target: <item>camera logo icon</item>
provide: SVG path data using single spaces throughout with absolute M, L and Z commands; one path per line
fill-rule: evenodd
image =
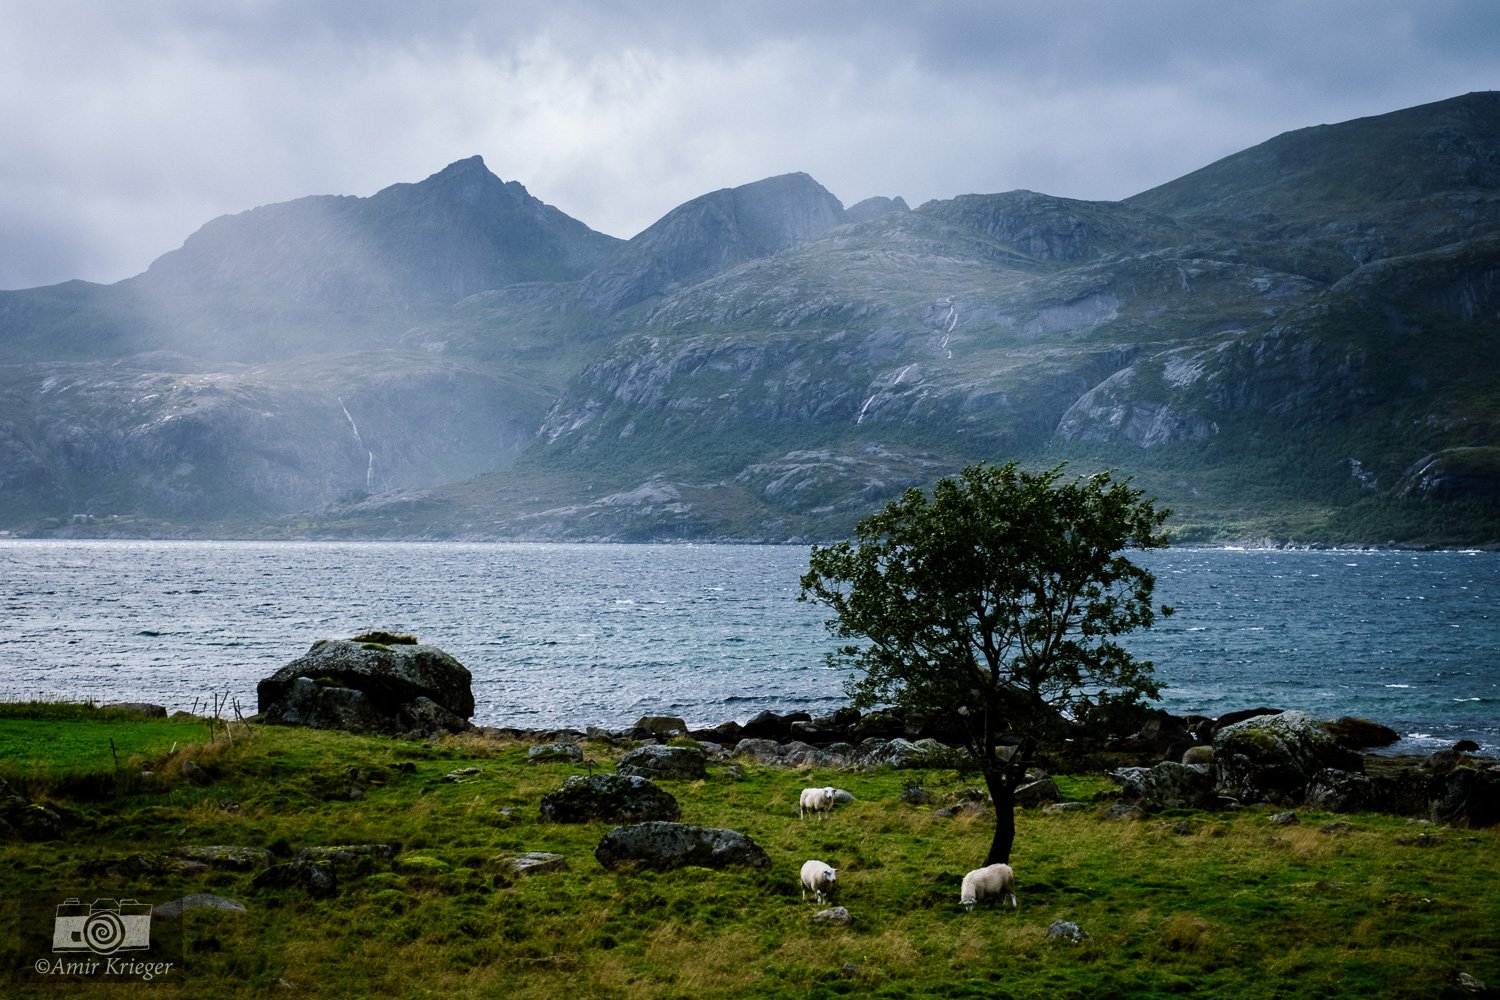
M 101 955 L 110 955 L 123 951 L 139 951 L 150 949 L 151 905 L 131 899 L 98 899 L 86 906 L 77 897 L 66 900 L 57 906 L 54 924 L 53 952 L 91 952 Z

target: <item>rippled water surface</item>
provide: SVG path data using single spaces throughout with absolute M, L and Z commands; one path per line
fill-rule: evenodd
M 826 710 L 844 703 L 841 674 L 823 663 L 833 644 L 822 624 L 826 611 L 795 600 L 809 550 L 793 546 L 161 542 L 43 542 L 0 540 L 0 596 L 5 624 L 0 649 L 0 698 L 143 700 L 185 709 L 217 692 L 253 711 L 256 681 L 303 653 L 314 641 L 376 628 L 409 632 L 452 653 L 474 673 L 478 723 L 526 727 L 628 725 L 644 713 L 680 715 L 696 726 L 747 718 L 764 708 Z M 1158 597 L 1178 611 L 1129 641 L 1134 650 L 1155 662 L 1169 712 L 1213 714 L 1260 705 L 1304 709 L 1322 717 L 1354 714 L 1390 724 L 1406 737 L 1399 749 L 1431 749 L 1466 736 L 1500 748 L 1500 554 L 1463 552 L 1173 550 L 1137 555 L 1158 574 Z

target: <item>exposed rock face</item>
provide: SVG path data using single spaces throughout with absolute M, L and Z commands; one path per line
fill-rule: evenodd
M 303 656 L 260 682 L 257 688 L 259 708 L 265 723 L 390 734 L 457 732 L 466 729 L 475 708 L 470 671 L 440 648 L 414 643 L 386 644 L 353 640 L 320 640 Z
M 622 774 L 602 774 L 585 777 L 577 775 L 570 776 L 560 789 L 544 796 L 540 806 L 542 817 L 560 823 L 578 823 L 596 821 L 623 823 L 637 823 L 651 821 L 676 821 L 680 814 L 679 804 L 673 796 L 644 777 Z
M 1342 747 L 1319 721 L 1304 712 L 1287 711 L 1276 715 L 1255 717 L 1219 729 L 1213 738 L 1214 760 L 1212 772 L 1217 793 L 1245 802 L 1297 802 L 1315 775 L 1326 768 L 1354 772 L 1362 771 L 1363 763 L 1358 755 Z
M 772 864 L 767 853 L 746 835 L 734 830 L 709 828 L 669 822 L 648 822 L 636 825 L 617 827 L 608 832 L 595 851 L 595 858 L 607 869 L 634 866 L 659 870 L 668 870 L 689 865 L 717 869 L 734 866 L 768 868 Z

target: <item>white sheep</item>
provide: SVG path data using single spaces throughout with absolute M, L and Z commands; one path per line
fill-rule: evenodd
M 1012 907 L 1018 908 L 1018 903 L 1014 890 L 1014 876 L 1011 867 L 1001 862 L 968 872 L 962 880 L 960 904 L 971 912 L 976 903 L 988 899 L 1000 899 L 1002 903 L 1008 901 Z
M 801 793 L 799 805 L 799 818 L 804 818 L 808 812 L 813 812 L 819 815 L 820 820 L 833 810 L 836 801 L 837 789 L 831 786 L 805 788 Z
M 812 891 L 817 901 L 822 902 L 827 897 L 832 898 L 838 891 L 836 876 L 836 870 L 820 860 L 807 860 L 802 866 L 800 872 L 803 899 L 805 900 L 808 890 Z

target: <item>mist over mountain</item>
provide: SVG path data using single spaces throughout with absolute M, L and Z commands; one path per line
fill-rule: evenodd
M 0 528 L 18 533 L 509 538 L 806 540 L 836 537 L 895 495 L 980 459 L 1120 471 L 1173 509 L 1180 539 L 1484 545 L 1500 538 L 1500 94 L 1478 93 L 1391 114 L 1290 132 L 1121 202 L 1084 202 L 1025 191 L 964 195 L 911 208 L 896 194 L 847 207 L 800 172 L 709 193 L 683 204 L 628 242 L 600 234 L 493 175 L 477 156 L 366 198 L 314 196 L 214 220 L 137 276 L 107 287 L 78 282 L 0 294 Z

